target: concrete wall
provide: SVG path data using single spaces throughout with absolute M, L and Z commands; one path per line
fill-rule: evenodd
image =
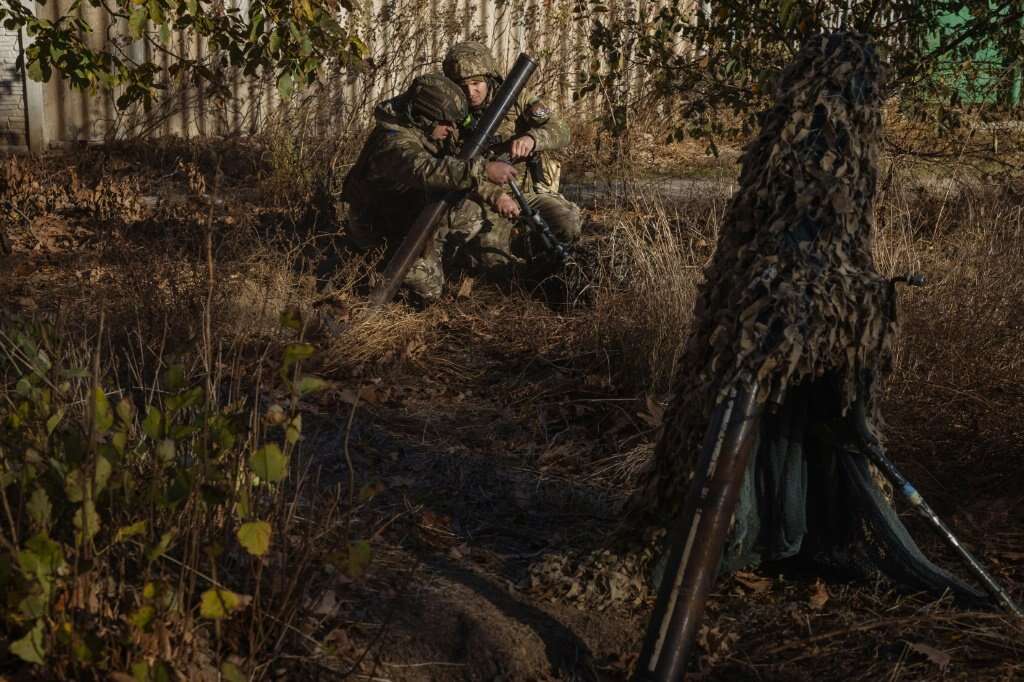
M 28 142 L 25 115 L 25 101 L 24 82 L 21 70 L 15 65 L 20 51 L 19 34 L 0 27 L 0 146 L 25 147 Z

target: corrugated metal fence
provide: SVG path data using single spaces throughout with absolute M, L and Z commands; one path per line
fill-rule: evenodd
M 528 52 L 542 64 L 531 85 L 564 108 L 571 107 L 581 73 L 595 56 L 588 40 L 592 18 L 584 0 L 367 0 L 357 11 L 344 17 L 344 22 L 361 37 L 370 49 L 372 67 L 362 73 L 338 73 L 313 90 L 308 90 L 283 106 L 287 111 L 315 107 L 322 125 L 343 125 L 368 116 L 375 102 L 401 91 L 415 75 L 439 67 L 445 51 L 452 43 L 471 38 L 488 43 L 504 68 L 508 68 L 522 49 Z M 217 135 L 254 132 L 271 112 L 283 109 L 273 83 L 240 78 L 233 79 L 233 96 L 225 102 L 209 96 L 201 88 L 184 87 L 169 94 L 153 110 L 121 112 L 114 105 L 116 93 L 82 93 L 56 78 L 44 86 L 44 136 L 49 143 L 101 140 L 127 135 Z M 127 35 L 127 25 L 111 26 L 107 13 L 83 3 L 78 10 L 94 29 L 89 39 L 99 48 L 108 35 Z M 656 0 L 613 0 L 607 4 L 610 15 L 646 12 L 656 7 Z M 171 35 L 171 49 L 179 54 L 203 55 L 204 45 L 192 36 L 181 33 Z M 143 40 L 126 48 L 135 59 L 154 61 L 167 68 L 172 58 L 163 52 L 154 53 Z M 60 0 L 37 6 L 39 15 L 53 20 L 70 6 L 70 0 Z M 634 72 L 626 82 L 641 86 L 645 74 Z

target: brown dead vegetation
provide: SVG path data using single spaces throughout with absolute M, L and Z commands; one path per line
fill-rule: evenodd
M 133 148 L 90 150 L 82 157 L 8 161 L 7 167 L 69 205 L 24 199 L 22 180 L 0 187 L 0 219 L 15 251 L 3 258 L 0 292 L 7 313 L 53 318 L 61 328 L 84 339 L 96 334 L 99 310 L 106 312 L 108 357 L 125 382 L 161 348 L 197 363 L 207 289 L 205 236 L 210 233 L 216 270 L 214 335 L 241 381 L 257 373 L 282 309 L 298 309 L 311 322 L 328 316 L 338 327 L 310 325 L 330 389 L 304 405 L 310 485 L 292 513 L 315 518 L 329 498 L 355 493 L 329 542 L 315 549 L 309 579 L 277 606 L 292 619 L 268 651 L 202 651 L 202 657 L 239 656 L 255 679 L 627 679 L 652 600 L 636 571 L 623 565 L 610 538 L 635 472 L 651 451 L 688 326 L 695 291 L 730 190 L 727 159 L 681 184 L 624 181 L 579 194 L 590 210 L 585 239 L 562 283 L 517 283 L 509 291 L 479 281 L 455 280 L 443 302 L 422 312 L 398 304 L 372 319 L 361 315 L 374 258 L 346 254 L 330 231 L 327 214 L 307 211 L 317 188 L 304 181 L 304 194 L 279 201 L 282 178 L 268 153 L 166 143 L 145 154 Z M 966 172 L 951 178 L 901 162 L 892 169 L 878 204 L 877 259 L 887 274 L 922 271 L 930 284 L 902 295 L 903 334 L 884 408 L 889 450 L 941 514 L 1019 600 L 1024 597 L 1024 474 L 1020 464 L 1024 410 L 1024 219 L 1017 181 L 994 185 Z M 913 679 L 1009 680 L 1024 675 L 1024 630 L 997 613 L 967 613 L 921 596 L 900 594 L 884 583 L 856 584 L 772 567 L 722 580 L 710 605 L 696 680 Z M 333 543 L 343 536 L 368 538 L 373 552 L 369 573 L 352 577 Z M 576 558 L 606 547 L 612 573 L 578 574 Z M 531 569 L 550 556 L 561 557 L 562 582 L 531 581 Z M 922 528 L 914 528 L 927 551 L 955 569 L 954 559 Z M 78 192 L 116 193 L 117 202 L 73 193 L 67 168 L 77 166 Z M 652 152 L 655 165 L 669 174 L 672 161 Z M 587 163 L 578 162 L 576 179 L 586 185 Z M 171 659 L 182 676 L 195 662 Z M 0 673 L 18 669 L 5 658 Z

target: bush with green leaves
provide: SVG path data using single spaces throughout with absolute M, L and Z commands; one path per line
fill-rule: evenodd
M 314 82 L 327 65 L 346 67 L 361 64 L 368 48 L 341 20 L 343 13 L 355 7 L 350 0 L 250 0 L 244 10 L 235 4 L 202 0 L 74 0 L 58 7 L 56 20 L 40 17 L 22 0 L 0 0 L 0 21 L 7 30 L 25 30 L 32 40 L 25 53 L 28 77 L 47 82 L 55 71 L 77 89 L 119 88 L 118 106 L 123 109 L 138 101 L 149 105 L 174 84 L 203 87 L 209 95 L 231 98 L 232 76 L 239 71 L 246 77 L 274 78 L 282 96 L 287 97 L 295 87 Z M 123 21 L 128 33 L 120 36 L 116 27 L 99 46 L 91 37 L 100 14 L 113 28 Z M 205 41 L 206 49 L 196 52 L 189 50 L 192 40 L 175 40 L 174 31 Z M 166 72 L 158 60 L 144 56 L 152 54 L 170 58 Z M 93 22 L 82 12 L 93 12 Z M 130 49 L 133 44 L 146 49 Z
M 104 678 L 111 673 L 141 680 L 172 679 L 172 669 L 190 678 L 189 665 L 216 665 L 227 679 L 247 679 L 227 656 L 256 657 L 282 634 L 282 611 L 293 610 L 310 563 L 312 533 L 296 531 L 297 519 L 289 507 L 297 492 L 289 480 L 294 455 L 302 434 L 301 398 L 324 387 L 323 380 L 300 369 L 314 355 L 314 346 L 298 340 L 284 345 L 278 370 L 257 396 L 272 388 L 283 400 L 258 411 L 254 401 L 236 395 L 221 399 L 209 376 L 190 373 L 181 365 L 168 365 L 153 386 L 126 391 L 106 391 L 97 356 L 87 370 L 89 354 L 41 323 L 17 319 L 0 323 L 0 588 L 4 593 L 2 630 L 13 654 L 59 678 Z M 331 510 L 316 522 L 330 525 Z
M 632 13 L 600 0 L 589 0 L 580 9 L 592 17 L 590 42 L 599 55 L 584 72 L 585 82 L 578 95 L 596 91 L 608 99 L 606 127 L 619 134 L 627 129 L 630 114 L 637 111 L 652 111 L 650 98 L 669 98 L 682 102 L 668 132 L 677 139 L 687 136 L 713 137 L 728 132 L 748 133 L 757 128 L 757 114 L 770 102 L 775 80 L 807 36 L 837 30 L 852 30 L 872 36 L 893 69 L 889 94 L 898 97 L 904 113 L 948 128 L 959 124 L 959 112 L 973 104 L 1003 105 L 1019 96 L 1024 58 L 1024 4 L 1019 0 L 887 0 L 836 2 L 829 0 L 725 0 L 700 4 L 685 0 L 643 4 Z M 639 88 L 631 74 L 647 74 Z

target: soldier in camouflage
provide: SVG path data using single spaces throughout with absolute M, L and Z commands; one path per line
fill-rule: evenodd
M 449 192 L 463 192 L 463 196 L 438 228 L 434 238 L 407 274 L 404 283 L 427 302 L 435 300 L 442 295 L 445 280 L 443 263 L 456 251 L 468 249 L 480 253 L 477 262 L 485 268 L 500 269 L 510 262 L 506 253 L 491 247 L 494 234 L 506 234 L 510 229 L 507 219 L 519 214 L 519 205 L 500 188 L 518 173 L 511 164 L 479 158 L 468 162 L 454 157 L 460 125 L 466 124 L 469 116 L 467 99 L 457 85 L 438 72 L 417 77 L 405 93 L 378 105 L 375 112 L 376 125 L 344 181 L 342 197 L 350 206 L 349 230 L 362 245 L 384 242 L 391 249 L 396 248 L 422 208 Z
M 571 142 L 568 125 L 542 100 L 524 89 L 501 123 L 487 150 L 489 158 L 508 158 L 515 164 L 520 176 L 519 182 L 529 205 L 539 212 L 562 242 L 568 243 L 578 238 L 581 231 L 581 214 L 579 208 L 558 193 L 560 166 L 550 153 L 565 147 Z M 446 76 L 460 85 L 468 100 L 470 111 L 470 130 L 475 127 L 502 80 L 495 58 L 486 46 L 479 42 L 469 41 L 451 46 L 444 59 L 442 67 Z M 491 241 L 509 248 L 511 239 L 511 224 L 508 235 L 495 235 Z

